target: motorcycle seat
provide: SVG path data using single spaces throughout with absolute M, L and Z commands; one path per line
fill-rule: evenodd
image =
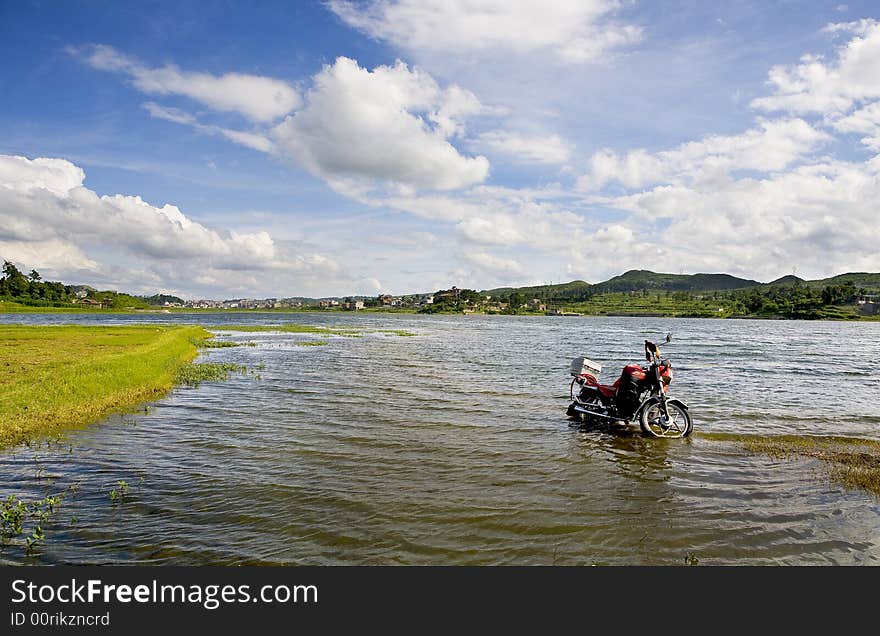
M 602 395 L 606 397 L 612 397 L 616 395 L 619 384 L 619 379 L 612 385 L 603 385 L 599 384 L 598 388 Z

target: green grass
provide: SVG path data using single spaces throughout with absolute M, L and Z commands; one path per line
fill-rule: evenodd
M 298 346 L 310 347 L 321 346 L 327 345 L 329 341 L 321 340 L 308 340 L 294 343 Z
M 662 293 L 652 292 L 646 295 L 642 293 L 616 292 L 596 295 L 586 301 L 560 304 L 559 309 L 590 315 L 613 315 L 624 316 L 655 315 L 675 317 L 727 317 L 731 315 L 730 304 L 722 299 L 701 298 L 684 300 Z M 555 308 L 557 303 L 549 303 Z
M 22 443 L 38 436 L 55 434 L 66 428 L 84 425 L 112 412 L 125 410 L 141 402 L 162 397 L 175 383 L 181 368 L 196 357 L 197 349 L 192 340 L 201 340 L 211 336 L 203 328 L 191 326 L 46 326 L 0 325 L 0 448 Z
M 0 301 L 0 313 L 90 313 L 94 312 L 105 313 L 110 313 L 110 310 L 101 310 L 89 309 L 82 307 L 71 306 L 55 307 L 47 307 L 31 306 L 9 301 Z
M 760 436 L 714 433 L 702 433 L 699 438 L 735 442 L 748 452 L 778 458 L 808 457 L 820 460 L 827 469 L 830 478 L 848 488 L 865 490 L 880 498 L 880 441 L 867 439 L 824 436 L 799 436 L 795 435 L 775 436 Z

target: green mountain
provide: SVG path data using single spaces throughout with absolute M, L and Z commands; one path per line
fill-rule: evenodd
M 479 292 L 483 295 L 489 295 L 493 297 L 506 296 L 512 293 L 519 293 L 530 298 L 549 298 L 570 299 L 581 298 L 588 294 L 590 290 L 593 286 L 586 282 L 581 280 L 576 280 L 568 283 L 536 286 L 520 287 L 522 288 L 505 287 L 486 290 Z
M 787 275 L 766 284 L 768 286 L 783 286 L 800 285 L 805 284 L 808 282 L 794 275 Z
M 621 292 L 651 290 L 676 291 L 716 291 L 747 288 L 761 285 L 757 281 L 739 278 L 726 274 L 710 274 L 700 273 L 692 275 L 657 273 L 646 270 L 631 270 L 625 273 L 593 286 L 595 291 L 610 292 Z
M 561 301 L 572 300 L 584 300 L 596 294 L 649 291 L 690 292 L 707 292 L 745 290 L 755 288 L 788 287 L 801 285 L 813 289 L 853 282 L 857 288 L 864 288 L 870 291 L 880 291 L 880 273 L 847 273 L 824 279 L 814 280 L 805 280 L 793 275 L 787 275 L 768 283 L 736 277 L 728 274 L 713 274 L 701 273 L 689 275 L 652 272 L 648 270 L 630 270 L 618 276 L 593 284 L 578 280 L 560 284 L 522 287 L 504 287 L 485 290 L 479 293 L 496 297 L 517 293 L 527 298 L 553 299 Z
M 820 280 L 806 281 L 806 284 L 812 287 L 823 287 L 829 285 L 841 285 L 851 281 L 857 288 L 863 288 L 873 291 L 880 291 L 880 273 L 873 273 L 856 272 L 852 273 L 847 273 Z

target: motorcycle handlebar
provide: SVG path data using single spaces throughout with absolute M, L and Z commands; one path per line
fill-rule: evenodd
M 658 346 L 653 342 L 645 339 L 645 353 L 647 362 L 652 360 L 652 355 L 659 359 L 660 357 L 660 351 Z M 672 333 L 667 333 L 665 337 L 665 342 L 667 343 L 671 342 L 672 338 Z

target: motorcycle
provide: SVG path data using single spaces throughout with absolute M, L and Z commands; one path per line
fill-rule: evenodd
M 630 364 L 625 366 L 620 376 L 612 385 L 600 384 L 598 380 L 602 366 L 584 357 L 575 358 L 571 363 L 570 373 L 573 377 L 570 389 L 571 403 L 567 410 L 567 416 L 585 423 L 633 422 L 638 421 L 643 434 L 650 437 L 681 438 L 690 435 L 693 429 L 693 423 L 686 402 L 666 396 L 673 378 L 673 369 L 670 361 L 661 357 L 659 346 L 645 339 L 645 355 L 648 365 Z M 666 343 L 671 341 L 671 334 L 667 334 Z

